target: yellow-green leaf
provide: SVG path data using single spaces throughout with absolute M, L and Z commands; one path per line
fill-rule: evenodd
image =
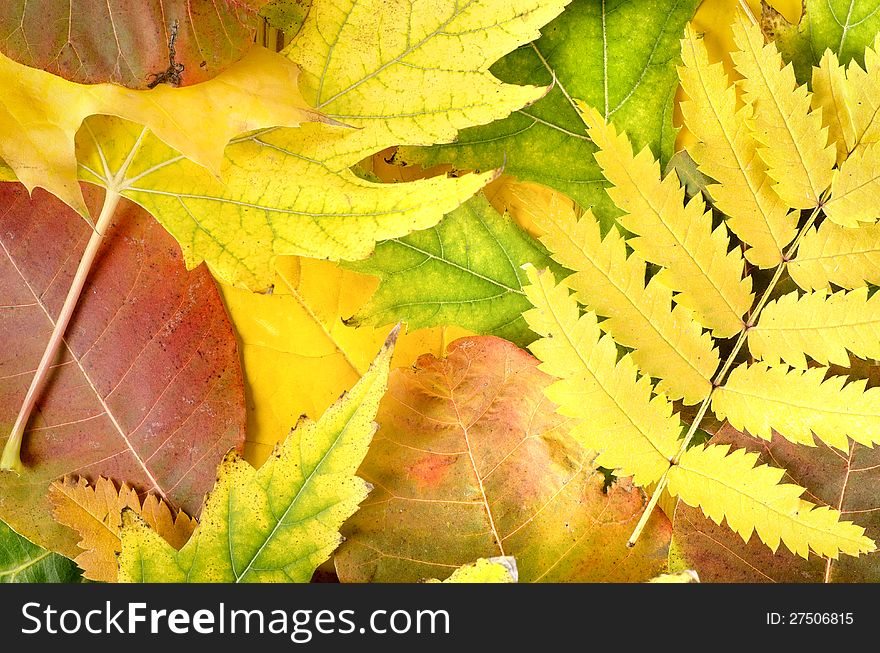
M 119 559 L 119 580 L 125 582 L 309 582 L 315 570 L 340 543 L 339 526 L 353 514 L 370 489 L 367 483 L 355 475 L 374 433 L 377 407 L 386 387 L 392 350 L 398 332 L 395 328 L 369 370 L 354 387 L 316 422 L 304 418 L 268 461 L 256 470 L 232 451 L 220 465 L 217 484 L 207 498 L 198 529 L 179 553 L 131 512 L 126 512 L 121 533 L 122 549 Z
M 500 556 L 498 557 L 480 559 L 474 563 L 462 566 L 443 581 L 433 579 L 427 582 L 460 583 L 513 583 L 518 581 L 518 574 L 515 559 L 510 556 Z
M 378 279 L 346 270 L 333 262 L 293 257 L 283 257 L 278 260 L 273 294 L 263 295 L 221 284 L 221 291 L 238 336 L 247 386 L 248 423 L 245 459 L 255 465 L 261 464 L 302 414 L 316 420 L 348 388 L 355 384 L 369 367 L 371 360 L 387 335 L 387 328 L 351 327 L 344 322 L 365 304 L 376 289 Z M 438 327 L 401 333 L 395 346 L 392 367 L 410 366 L 420 354 L 431 353 L 442 357 L 447 343 L 470 332 L 455 327 Z

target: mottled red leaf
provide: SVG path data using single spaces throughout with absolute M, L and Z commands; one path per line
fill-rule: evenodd
M 448 576 L 456 567 L 482 557 L 509 555 L 516 557 L 520 582 L 645 581 L 663 570 L 671 530 L 668 520 L 658 510 L 635 549 L 624 545 L 645 506 L 644 494 L 622 479 L 605 490 L 605 476 L 592 467 L 593 455 L 579 447 L 567 433 L 567 424 L 542 393 L 552 379 L 537 369 L 537 359 L 507 341 L 493 337 L 470 337 L 453 342 L 445 359 L 422 355 L 413 369 L 394 369 L 377 417 L 379 430 L 358 473 L 376 487 L 343 529 L 346 541 L 336 555 L 336 569 L 342 582 L 408 582 Z
M 811 553 L 808 559 L 795 555 L 782 546 L 774 554 L 754 533 L 748 543 L 725 525 L 718 525 L 703 515 L 702 511 L 679 502 L 675 512 L 672 557 L 676 567 L 682 566 L 696 570 L 703 582 L 783 582 L 787 583 L 822 582 L 880 582 L 880 553 L 876 552 L 857 557 L 842 556 L 837 560 L 822 558 Z M 877 541 L 880 536 L 880 450 L 852 443 L 849 454 L 830 448 L 820 442 L 814 447 L 793 444 L 775 434 L 771 442 L 757 439 L 726 424 L 710 441 L 719 444 L 733 444 L 735 448 L 744 448 L 761 453 L 761 462 L 787 469 L 787 480 L 807 488 L 804 499 L 819 505 L 828 505 L 841 511 L 844 518 L 866 528 L 865 535 Z
M 79 83 L 111 82 L 134 88 L 144 88 L 175 68 L 170 60 L 171 37 L 177 23 L 173 64 L 182 65 L 178 70 L 180 85 L 191 85 L 211 78 L 236 61 L 253 45 L 259 10 L 268 0 L 79 0 L 9 0 L 0 3 L 0 52 L 21 63 L 43 69 Z M 167 74 L 161 81 L 170 81 Z
M 154 219 L 136 205 L 123 200 L 89 277 L 65 337 L 66 342 L 24 437 L 22 459 L 27 469 L 21 478 L 10 472 L 0 473 L 0 518 L 36 543 L 75 555 L 76 535 L 53 522 L 46 494 L 51 481 L 65 475 L 114 478 L 144 492 L 152 490 L 192 515 L 199 513 L 204 493 L 211 487 L 219 460 L 229 448 L 242 446 L 245 429 L 243 382 L 234 336 L 212 278 L 204 266 L 187 272 L 178 245 Z M 0 348 L 0 446 L 4 442 L 14 422 L 90 233 L 89 227 L 77 214 L 46 192 L 38 189 L 31 200 L 21 184 L 0 183 Z M 84 185 L 87 203 L 93 208 L 101 200 L 101 191 Z

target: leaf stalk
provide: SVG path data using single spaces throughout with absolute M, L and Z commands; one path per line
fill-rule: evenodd
M 121 196 L 115 191 L 107 190 L 99 217 L 88 242 L 42 357 L 32 380 L 16 420 L 0 458 L 0 470 L 7 470 L 20 474 L 25 470 L 21 458 L 21 448 L 26 428 L 35 407 L 42 394 L 61 345 L 67 328 L 77 306 L 82 291 L 105 235 L 110 226 Z

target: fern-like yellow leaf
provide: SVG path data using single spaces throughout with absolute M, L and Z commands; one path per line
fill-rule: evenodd
M 836 161 L 839 165 L 846 159 L 856 142 L 855 127 L 850 109 L 853 104 L 851 86 L 847 80 L 845 68 L 839 64 L 837 56 L 830 50 L 826 50 L 818 67 L 813 67 L 811 105 L 815 111 L 821 111 L 823 123 L 828 129 L 829 139 L 836 147 L 837 157 Z
M 784 66 L 781 56 L 772 42 L 766 45 L 761 30 L 740 15 L 732 25 L 735 41 L 740 51 L 731 53 L 737 69 L 745 78 L 742 83 L 745 100 L 754 107 L 753 134 L 760 143 L 759 154 L 767 165 L 767 174 L 775 181 L 774 190 L 788 206 L 798 209 L 810 209 L 819 205 L 821 196 L 830 185 L 836 157 L 835 148 L 827 145 L 828 131 L 822 124 L 821 112 L 811 110 L 811 95 L 806 86 L 797 86 L 792 65 Z
M 743 259 L 738 249 L 728 252 L 729 242 L 727 229 L 722 223 L 713 232 L 711 212 L 707 212 L 702 197 L 696 196 L 684 205 L 684 192 L 674 172 L 661 179 L 658 163 L 647 148 L 634 156 L 632 146 L 625 134 L 618 134 L 594 108 L 579 104 L 581 115 L 588 127 L 588 134 L 599 149 L 595 157 L 608 181 L 614 185 L 608 192 L 615 204 L 626 213 L 617 220 L 627 229 L 638 236 L 626 241 L 642 258 L 666 268 L 656 275 L 658 281 L 679 292 L 676 301 L 694 311 L 696 319 L 719 337 L 731 337 L 743 328 L 742 315 L 752 306 L 751 280 L 743 277 Z
M 824 213 L 828 219 L 843 226 L 852 228 L 859 227 L 861 223 L 875 223 L 880 216 L 880 142 L 875 142 L 852 153 L 841 165 L 839 169 L 835 171 L 831 187 L 831 196 L 824 207 Z
M 789 274 L 800 287 L 806 290 L 828 289 L 833 284 L 845 288 L 857 288 L 869 283 L 880 286 L 880 225 L 866 225 L 856 229 L 846 228 L 826 220 L 819 227 L 808 230 L 800 243 L 796 257 L 788 266 Z
M 577 292 L 578 301 L 607 319 L 598 325 L 619 344 L 633 349 L 632 358 L 642 372 L 660 380 L 657 389 L 673 400 L 684 398 L 685 405 L 697 403 L 710 394 L 712 376 L 719 364 L 718 354 L 708 333 L 704 333 L 693 319 L 691 311 L 683 306 L 672 307 L 672 291 L 654 279 L 645 285 L 646 263 L 637 253 L 627 257 L 625 243 L 615 226 L 602 239 L 598 222 L 590 210 L 579 221 L 572 212 L 545 212 L 535 218 L 536 225 L 545 232 L 541 240 L 560 264 L 576 272 L 565 280 L 566 284 Z
M 797 292 L 789 293 L 767 304 L 761 313 L 757 326 L 748 332 L 749 347 L 752 354 L 772 365 L 782 360 L 799 369 L 807 369 L 806 355 L 823 365 L 834 364 L 849 368 L 850 362 L 848 351 L 862 358 L 880 359 L 880 295 L 876 294 L 869 298 L 867 286 L 847 292 L 841 291 L 830 295 L 823 291 L 808 293 L 799 297 Z
M 825 379 L 829 368 L 817 367 L 801 371 L 784 365 L 771 366 L 761 361 L 750 365 L 743 364 L 735 368 L 724 385 L 716 389 L 712 397 L 712 409 L 719 420 L 726 419 L 737 429 L 770 441 L 773 430 L 793 443 L 815 447 L 814 436 L 828 445 L 846 452 L 849 448 L 848 437 L 867 447 L 880 442 L 880 388 L 866 389 L 867 380 L 861 379 L 846 383 L 847 376 L 835 376 Z
M 698 141 L 688 151 L 704 173 L 718 182 L 707 187 L 718 209 L 726 215 L 728 227 L 750 248 L 745 255 L 748 260 L 759 267 L 772 267 L 783 261 L 783 248 L 793 240 L 797 230 L 797 212 L 791 212 L 772 188 L 772 180 L 766 175 L 766 165 L 757 154 L 758 144 L 748 128 L 753 112 L 751 104 L 737 110 L 736 89 L 730 85 L 722 63 L 710 64 L 707 49 L 701 37 L 689 25 L 681 49 L 684 66 L 679 69 L 681 84 L 689 99 L 680 104 L 686 126 Z
M 634 484 L 643 486 L 658 480 L 667 469 L 680 444 L 681 425 L 677 415 L 672 415 L 672 405 L 663 394 L 652 397 L 650 378 L 641 375 L 629 354 L 617 361 L 617 348 L 610 335 L 601 336 L 596 314 L 589 310 L 581 317 L 578 305 L 566 286 L 556 284 L 551 271 L 539 272 L 529 265 L 527 271 L 531 284 L 523 289 L 535 308 L 523 314 L 531 329 L 543 337 L 529 346 L 542 363 L 539 369 L 559 379 L 546 390 L 547 396 L 559 406 L 558 413 L 578 420 L 571 432 L 585 447 L 598 451 L 597 465 L 616 470 L 620 476 L 634 475 Z
M 847 521 L 840 521 L 841 512 L 827 507 L 818 507 L 799 498 L 806 489 L 797 485 L 781 483 L 784 470 L 766 465 L 755 466 L 759 455 L 742 449 L 731 451 L 728 445 L 698 445 L 687 450 L 669 473 L 669 491 L 691 506 L 699 506 L 708 517 L 720 525 L 725 518 L 730 528 L 747 541 L 755 531 L 761 540 L 775 552 L 782 542 L 794 553 L 806 558 L 810 550 L 820 555 L 836 559 L 842 553 L 857 555 L 875 550 L 875 543 L 864 535 L 864 528 Z

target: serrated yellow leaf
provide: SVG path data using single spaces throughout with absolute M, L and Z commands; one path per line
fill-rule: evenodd
M 363 180 L 349 170 L 331 171 L 321 162 L 298 155 L 299 129 L 268 130 L 233 139 L 227 148 L 220 179 L 178 154 L 139 126 L 107 117 L 91 117 L 76 141 L 83 180 L 115 189 L 148 210 L 179 241 L 188 267 L 206 261 L 217 276 L 231 284 L 261 291 L 273 283 L 275 256 L 291 254 L 334 259 L 360 259 L 371 253 L 377 240 L 398 237 L 433 225 L 447 212 L 453 210 L 496 176 L 494 172 L 452 178 L 443 176 L 401 184 L 381 184 Z
M 299 153 L 319 159 L 334 170 L 340 170 L 377 151 L 393 145 L 426 145 L 451 142 L 461 129 L 499 119 L 545 95 L 547 88 L 504 84 L 489 72 L 489 67 L 503 55 L 539 37 L 539 28 L 557 16 L 570 0 L 473 0 L 464 4 L 455 0 L 420 2 L 397 0 L 380 3 L 366 3 L 353 0 L 315 0 L 300 31 L 285 53 L 302 68 L 301 89 L 307 100 L 322 112 L 359 129 L 347 132 L 321 129 L 304 131 Z
M 176 551 L 131 512 L 124 513 L 119 562 L 119 582 L 309 582 L 315 570 L 341 542 L 339 528 L 369 494 L 370 486 L 356 474 L 374 433 L 377 408 L 387 385 L 390 358 L 396 336 L 395 328 L 369 370 L 352 389 L 327 410 L 316 423 L 305 418 L 259 469 L 255 469 L 232 451 L 220 464 L 217 481 L 206 501 L 198 527 L 181 551 Z
M 758 153 L 767 165 L 767 174 L 773 179 L 775 192 L 789 207 L 797 209 L 810 209 L 819 205 L 823 194 L 831 184 L 832 170 L 836 160 L 835 148 L 828 145 L 828 130 L 822 124 L 821 111 L 811 111 L 811 94 L 805 85 L 798 88 L 792 65 L 785 65 L 774 43 L 765 44 L 763 35 L 759 27 L 750 23 L 742 14 L 733 24 L 734 39 L 740 51 L 731 53 L 738 71 L 746 78 L 742 81 L 745 101 L 753 105 L 753 135 L 761 144 Z
M 693 319 L 691 311 L 682 306 L 672 307 L 672 291 L 654 278 L 645 285 L 646 263 L 636 253 L 628 257 L 624 241 L 614 226 L 603 240 L 598 222 L 589 209 L 579 221 L 569 212 L 551 212 L 535 217 L 536 225 L 545 232 L 540 241 L 550 250 L 554 259 L 575 273 L 565 280 L 565 284 L 575 290 L 579 302 L 606 319 L 598 325 L 619 344 L 633 349 L 632 359 L 643 373 L 661 380 L 656 390 L 666 393 L 670 400 L 684 399 L 684 404 L 696 404 L 707 396 L 712 389 L 711 379 L 720 362 L 709 333 L 704 333 Z
M 198 523 L 181 511 L 174 511 L 163 501 L 150 493 L 141 501 L 137 491 L 123 483 L 118 490 L 112 481 L 100 476 L 92 486 L 83 478 L 72 479 L 68 477 L 54 482 L 49 489 L 49 498 L 53 506 L 53 515 L 57 521 L 77 531 L 81 538 L 77 546 L 84 551 L 74 559 L 88 579 L 104 582 L 117 582 L 117 555 L 121 549 L 120 533 L 123 509 L 132 510 L 162 538 L 175 549 L 183 547 Z
M 85 215 L 86 211 L 78 183 L 74 141 L 77 130 L 88 116 L 99 114 L 118 116 L 147 126 L 159 139 L 214 174 L 219 174 L 225 146 L 233 136 L 250 130 L 281 125 L 293 128 L 306 121 L 325 121 L 324 117 L 306 104 L 297 90 L 298 68 L 283 57 L 262 48 L 252 48 L 244 58 L 213 79 L 198 85 L 181 88 L 160 85 L 150 90 L 134 90 L 112 84 L 81 85 L 40 70 L 19 64 L 0 54 L 0 141 L 0 156 L 29 190 L 43 187 Z M 205 128 L 205 116 L 211 116 L 210 128 Z
M 880 142 L 875 142 L 852 153 L 835 172 L 831 186 L 831 196 L 822 209 L 828 219 L 844 227 L 857 228 L 863 223 L 875 223 L 880 216 L 880 149 Z
M 867 286 L 847 292 L 841 291 L 830 295 L 823 290 L 798 296 L 797 292 L 790 293 L 768 303 L 761 312 L 758 324 L 748 332 L 749 349 L 754 356 L 774 366 L 781 360 L 798 369 L 807 369 L 806 355 L 823 365 L 833 364 L 850 367 L 849 351 L 861 358 L 880 360 L 880 295 L 876 294 L 869 298 Z
M 829 139 L 836 147 L 838 165 L 845 160 L 856 143 L 855 128 L 850 108 L 854 102 L 851 96 L 851 85 L 847 83 L 845 68 L 841 66 L 835 53 L 826 49 L 818 67 L 813 67 L 811 104 L 814 110 L 821 112 L 823 123 L 828 129 Z
M 661 179 L 658 165 L 648 148 L 635 155 L 625 134 L 618 134 L 594 108 L 579 104 L 590 137 L 599 149 L 595 156 L 605 176 L 612 185 L 608 192 L 615 204 L 626 213 L 617 221 L 636 236 L 626 242 L 646 260 L 665 267 L 657 274 L 657 280 L 678 293 L 676 302 L 693 310 L 697 321 L 709 328 L 719 337 L 729 337 L 741 331 L 744 325 L 742 318 L 752 304 L 751 278 L 743 278 L 744 264 L 739 248 L 729 251 L 729 239 L 726 227 L 722 224 L 712 230 L 712 216 L 701 197 L 695 196 L 685 206 L 683 190 L 674 172 Z
M 262 464 L 278 441 L 284 437 L 302 414 L 316 420 L 349 387 L 363 375 L 387 335 L 387 329 L 348 326 L 343 322 L 367 302 L 379 284 L 377 278 L 343 269 L 332 262 L 284 256 L 278 260 L 276 277 L 272 294 L 264 296 L 223 284 L 219 287 L 237 332 L 248 391 L 248 423 L 245 459 L 253 465 Z M 471 333 L 457 327 L 438 327 L 401 334 L 395 347 L 392 367 L 410 366 L 419 355 L 430 352 L 439 357 L 445 353 L 446 344 Z
M 494 59 L 537 37 L 539 28 L 562 10 L 567 0 L 476 0 L 465 5 L 449 0 L 433 3 L 315 0 L 306 21 L 285 54 L 303 67 L 302 84 L 305 95 L 349 127 L 322 124 L 319 129 L 267 129 L 231 141 L 218 179 L 192 165 L 148 133 L 109 124 L 107 118 L 92 127 L 100 142 L 78 139 L 78 155 L 85 168 L 84 179 L 111 188 L 147 208 L 180 242 L 189 267 L 205 260 L 216 275 L 235 285 L 261 291 L 272 283 L 274 258 L 280 254 L 352 260 L 368 257 L 378 240 L 400 237 L 435 224 L 497 175 L 493 172 L 456 178 L 438 177 L 401 184 L 377 184 L 358 178 L 349 168 L 373 153 L 394 145 L 422 145 L 451 141 L 460 129 L 500 118 L 543 95 L 547 89 L 504 84 L 487 72 Z
M 565 285 L 556 285 L 551 271 L 540 272 L 529 266 L 528 273 L 531 284 L 523 289 L 535 308 L 523 314 L 531 329 L 543 337 L 528 346 L 541 361 L 541 370 L 559 379 L 546 390 L 546 395 L 560 407 L 556 411 L 577 421 L 571 432 L 585 447 L 599 452 L 596 465 L 616 470 L 620 476 L 634 475 L 633 484 L 643 486 L 658 480 L 667 469 L 680 444 L 681 425 L 677 415 L 672 415 L 672 404 L 662 395 L 653 396 L 649 377 L 640 375 L 631 357 L 627 354 L 617 361 L 617 348 L 610 335 L 601 336 L 596 314 L 589 310 L 581 317 L 577 303 Z
M 826 220 L 817 228 L 810 228 L 803 237 L 796 256 L 789 264 L 788 271 L 795 282 L 805 290 L 829 289 L 831 284 L 846 288 L 857 288 L 867 284 L 880 285 L 880 225 L 865 225 L 855 229 L 843 227 Z
M 875 550 L 875 543 L 864 535 L 864 528 L 847 521 L 840 521 L 841 512 L 827 507 L 818 507 L 799 498 L 806 489 L 797 485 L 781 483 L 785 470 L 765 465 L 754 466 L 759 456 L 742 449 L 731 451 L 729 445 L 697 445 L 687 450 L 668 474 L 670 492 L 691 506 L 699 506 L 707 517 L 719 524 L 724 521 L 747 542 L 755 531 L 761 540 L 775 552 L 782 542 L 791 551 L 806 558 L 810 550 L 821 556 L 836 558 L 842 553 L 857 555 Z
M 828 445 L 846 452 L 849 448 L 849 438 L 868 447 L 880 442 L 880 388 L 866 389 L 866 379 L 854 380 L 847 384 L 846 376 L 835 376 L 825 379 L 829 368 L 821 367 L 799 370 L 783 365 L 772 366 L 762 361 L 749 365 L 744 363 L 734 369 L 726 382 L 712 394 L 712 409 L 719 420 L 726 419 L 737 429 L 770 441 L 773 430 L 793 443 L 815 447 L 814 436 Z
M 748 260 L 759 267 L 772 267 L 782 262 L 784 249 L 796 235 L 798 213 L 789 211 L 772 187 L 772 181 L 766 174 L 766 165 L 757 154 L 758 144 L 747 127 L 752 119 L 752 107 L 747 105 L 737 110 L 736 88 L 730 85 L 722 63 L 710 64 L 706 47 L 701 37 L 689 26 L 682 44 L 683 66 L 679 70 L 682 87 L 689 98 L 680 104 L 685 124 L 698 141 L 687 149 L 704 174 L 718 182 L 707 187 L 718 209 L 726 215 L 728 227 L 749 247 L 745 255 Z

